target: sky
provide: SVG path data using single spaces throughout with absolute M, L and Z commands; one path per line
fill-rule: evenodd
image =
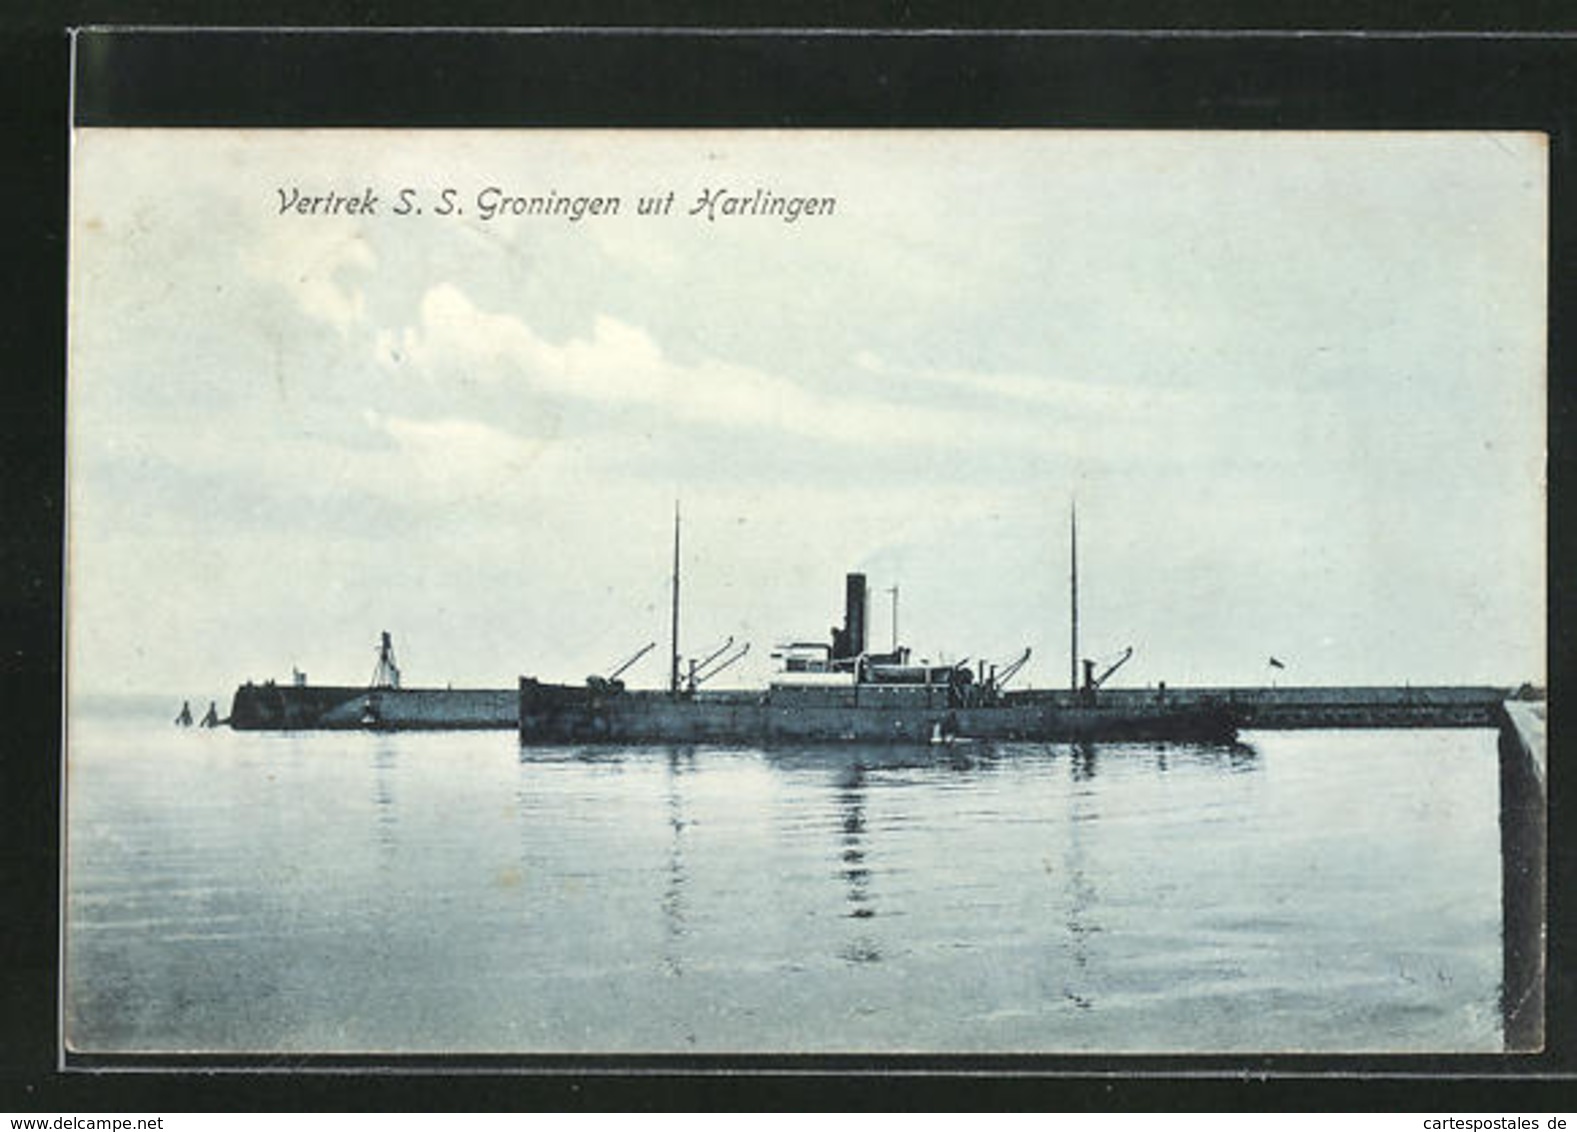
M 872 644 L 890 644 L 895 585 L 901 640 L 926 659 L 1004 662 L 1033 649 L 1019 686 L 1065 686 L 1069 675 L 1069 519 L 1078 510 L 1081 653 L 1103 663 L 1135 648 L 1112 686 L 1515 682 L 1544 679 L 1546 139 L 1530 134 L 970 131 L 288 131 L 115 129 L 74 134 L 68 410 L 67 674 L 74 692 L 150 692 L 221 701 L 247 678 L 361 684 L 372 675 L 379 631 L 391 631 L 408 686 L 511 687 L 521 674 L 577 683 L 658 642 L 624 677 L 635 687 L 665 683 L 674 505 L 682 509 L 681 653 L 705 656 L 731 637 L 752 650 L 717 686 L 760 683 L 778 642 L 823 638 L 841 617 L 845 572 L 869 576 Z M 832 202 L 797 218 L 693 210 L 703 193 Z M 499 199 L 617 199 L 616 215 L 485 215 Z M 371 213 L 295 205 L 332 196 L 377 201 Z

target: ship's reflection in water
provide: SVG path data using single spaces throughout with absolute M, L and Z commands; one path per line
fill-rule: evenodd
M 686 933 L 685 914 L 685 893 L 687 882 L 684 841 L 687 824 L 684 805 L 683 778 L 696 770 L 694 749 L 670 749 L 666 752 L 667 784 L 666 811 L 671 840 L 667 856 L 667 877 L 661 900 L 663 931 L 662 965 L 667 974 L 675 976 L 684 974 L 683 945 Z
M 1165 774 L 1175 766 L 1214 773 L 1251 771 L 1256 767 L 1257 754 L 1248 744 L 1118 746 L 1105 753 L 1095 744 L 997 744 L 959 742 L 924 746 L 852 746 L 772 749 L 759 754 L 776 776 L 809 790 L 819 782 L 830 795 L 832 818 L 829 827 L 838 861 L 833 873 L 843 881 L 844 917 L 853 929 L 839 938 L 835 954 L 851 964 L 881 963 L 891 941 L 904 942 L 872 922 L 880 917 L 896 922 L 916 910 L 902 905 L 899 893 L 914 896 L 933 864 L 915 868 L 917 825 L 927 838 L 935 833 L 913 804 L 943 797 L 966 802 L 1007 767 L 1008 777 L 1061 775 L 1067 782 L 1062 815 L 1047 813 L 1034 823 L 1032 838 L 1053 837 L 1060 843 L 1055 865 L 1045 868 L 1060 884 L 1047 911 L 1064 929 L 1059 947 L 1066 957 L 1063 997 L 1082 1011 L 1094 1005 L 1090 976 L 1092 938 L 1102 932 L 1095 873 L 1088 868 L 1087 823 L 1099 821 L 1101 801 L 1095 781 L 1106 756 L 1125 774 Z M 892 858 L 906 862 L 899 870 L 911 873 L 910 884 L 899 886 L 885 914 L 879 901 L 884 837 L 892 842 Z M 1009 807 L 999 802 L 971 819 L 986 826 L 1003 819 L 1016 820 Z M 999 855 L 1008 859 L 1027 849 L 1027 845 L 1003 844 Z M 872 822 L 872 808 L 882 811 L 882 820 Z M 806 836 L 805 828 L 790 829 L 792 836 Z
M 1089 1010 L 1094 1004 L 1090 975 L 1090 937 L 1102 930 L 1093 917 L 1099 896 L 1086 869 L 1084 825 L 1097 818 L 1093 790 L 1088 784 L 1096 777 L 1099 753 L 1093 744 L 1077 744 L 1072 751 L 1068 766 L 1073 787 L 1069 792 L 1069 817 L 1063 857 L 1065 946 L 1070 961 L 1067 967 L 1068 977 L 1063 992 L 1065 998 L 1080 1010 Z M 1165 751 L 1158 754 L 1158 769 L 1165 770 Z
M 921 747 L 852 747 L 768 751 L 762 757 L 780 775 L 809 783 L 820 779 L 831 794 L 847 920 L 864 923 L 841 940 L 835 954 L 851 963 L 871 964 L 882 961 L 888 937 L 871 922 L 881 914 L 878 898 L 884 831 L 891 834 L 897 858 L 911 859 L 915 848 L 906 829 L 917 815 L 904 812 L 904 805 L 922 797 L 907 788 L 931 786 L 958 798 L 968 798 L 1007 765 L 1010 774 L 1061 775 L 1067 784 L 1062 815 L 1049 813 L 1035 823 L 1036 836 L 1052 837 L 1059 845 L 1055 864 L 1045 868 L 1059 883 L 1045 910 L 1064 929 L 1058 947 L 1065 958 L 1062 996 L 1078 1010 L 1091 1010 L 1097 999 L 1090 964 L 1098 950 L 1093 941 L 1103 930 L 1096 870 L 1089 868 L 1089 824 L 1100 821 L 1101 792 L 1096 782 L 1104 757 L 1113 761 L 1117 777 L 1164 775 L 1175 768 L 1216 774 L 1250 772 L 1257 768 L 1257 753 L 1250 745 L 1123 745 L 1105 750 L 1096 744 L 1018 745 L 955 743 Z M 988 822 L 1012 815 L 999 805 L 976 817 Z M 885 917 L 897 921 L 911 911 L 895 902 Z M 1002 856 L 1010 858 L 1026 846 L 1003 845 Z M 872 823 L 872 806 L 884 811 L 884 823 Z
M 867 864 L 865 844 L 866 833 L 865 796 L 867 785 L 867 772 L 864 764 L 856 760 L 851 763 L 838 778 L 834 792 L 842 831 L 841 870 L 845 883 L 849 919 L 866 920 L 877 915 L 871 889 L 871 871 Z M 882 956 L 879 944 L 868 933 L 856 933 L 839 952 L 847 961 L 859 963 L 879 962 Z

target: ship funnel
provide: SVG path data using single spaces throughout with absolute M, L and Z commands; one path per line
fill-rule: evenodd
M 866 578 L 864 574 L 853 573 L 846 575 L 845 632 L 845 647 L 847 656 L 858 656 L 866 652 Z

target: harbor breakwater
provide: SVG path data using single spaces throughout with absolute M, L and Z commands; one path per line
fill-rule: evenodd
M 1543 1049 L 1545 1029 L 1547 847 L 1547 703 L 1518 701 L 1504 703 L 1499 738 L 1500 811 L 1503 932 L 1503 962 L 1502 1001 L 1506 1049 L 1517 1052 L 1533 1052 Z
M 1501 705 L 1509 701 L 1534 701 L 1540 697 L 1531 689 L 1487 686 L 1217 687 L 1172 688 L 1164 686 L 1142 689 L 1103 689 L 1094 694 L 1101 708 L 1143 716 L 1159 706 L 1183 707 L 1225 705 L 1235 712 L 1242 730 L 1428 727 L 1500 728 L 1504 717 Z M 229 724 L 239 730 L 384 729 L 517 729 L 520 717 L 519 689 L 405 689 L 246 683 L 235 691 Z M 1014 702 L 1027 708 L 1073 710 L 1090 705 L 1090 693 L 1060 689 L 1012 692 Z M 756 704 L 767 691 L 698 692 L 697 698 L 745 704 Z
M 1153 689 L 1102 689 L 1098 694 L 1102 705 L 1120 709 L 1159 702 L 1182 704 L 1222 703 L 1233 709 L 1242 730 L 1303 730 L 1365 728 L 1498 728 L 1502 722 L 1501 705 L 1509 700 L 1538 698 L 1532 687 L 1514 688 L 1490 686 L 1371 686 L 1213 687 L 1168 688 L 1164 685 Z M 1062 690 L 1039 693 L 1058 703 L 1075 704 L 1081 694 Z
M 518 693 L 513 689 L 409 689 L 263 684 L 245 684 L 235 690 L 229 721 L 236 730 L 349 730 L 353 729 L 432 730 L 514 729 L 518 716 Z

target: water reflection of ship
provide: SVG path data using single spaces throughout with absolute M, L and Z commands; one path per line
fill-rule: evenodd
M 663 962 L 665 972 L 673 976 L 682 976 L 685 970 L 683 944 L 688 932 L 686 920 L 689 875 L 685 857 L 685 835 L 689 824 L 684 807 L 682 779 L 695 771 L 694 749 L 671 748 L 667 754 L 667 821 L 671 833 L 664 890 L 660 901 L 664 933 Z
M 1098 828 L 1100 788 L 1096 783 L 1105 762 L 1108 775 L 1113 760 L 1148 757 L 1157 774 L 1168 775 L 1190 766 L 1233 775 L 1258 770 L 1258 753 L 1247 744 L 1159 744 L 1130 747 L 1108 747 L 1083 743 L 1071 746 L 1068 768 L 1066 839 L 1063 844 L 1060 873 L 1062 920 L 1066 933 L 1062 949 L 1068 962 L 1061 990 L 1064 999 L 1081 1012 L 1096 1009 L 1101 973 L 1093 961 L 1100 953 L 1095 941 L 1105 930 L 1100 914 L 1101 894 L 1092 871 L 1088 842 Z
M 840 782 L 854 783 L 857 777 L 862 788 L 872 772 L 913 772 L 922 774 L 961 773 L 990 770 L 1014 751 L 1037 752 L 1045 749 L 1039 744 L 984 743 L 961 745 L 930 745 L 852 744 L 835 746 L 810 744 L 796 747 L 776 746 L 756 749 L 763 760 L 776 771 L 786 774 L 814 772 L 831 774 Z
M 840 869 L 845 886 L 845 901 L 848 905 L 847 918 L 861 925 L 846 941 L 840 951 L 840 957 L 851 963 L 864 964 L 880 962 L 883 956 L 879 942 L 866 923 L 877 915 L 871 889 L 871 871 L 867 857 L 866 809 L 868 801 L 868 770 L 862 761 L 854 760 L 835 781 L 838 825 L 841 831 Z
M 878 964 L 891 957 L 883 926 L 894 913 L 882 903 L 881 839 L 895 827 L 872 816 L 894 787 L 925 786 L 946 789 L 949 784 L 1006 775 L 1046 780 L 1044 771 L 1064 765 L 1066 820 L 1046 827 L 1057 842 L 1043 862 L 1052 884 L 1047 923 L 1060 925 L 1054 948 L 1063 960 L 1046 989 L 1080 1011 L 1094 1010 L 1099 1002 L 1098 938 L 1105 931 L 1092 837 L 1099 828 L 1100 777 L 1142 773 L 1169 774 L 1188 767 L 1202 772 L 1234 774 L 1255 768 L 1257 755 L 1248 745 L 1156 744 L 1114 745 L 981 744 L 966 748 L 966 758 L 955 748 L 868 745 L 762 749 L 730 752 L 757 759 L 776 776 L 814 784 L 817 817 L 801 814 L 785 831 L 796 842 L 815 830 L 827 878 L 836 880 L 841 925 L 828 953 L 850 965 Z M 696 779 L 711 762 L 700 757 L 706 750 L 679 744 L 662 749 L 594 745 L 521 751 L 521 766 L 541 769 L 564 763 L 619 773 L 624 767 L 662 768 L 666 854 L 656 863 L 660 969 L 670 977 L 684 977 L 694 962 L 692 933 L 694 850 L 691 835 Z M 536 811 L 554 804 L 522 788 L 516 795 L 524 829 L 537 825 Z M 542 847 L 530 845 L 523 866 L 528 873 L 548 867 L 536 859 Z M 909 913 L 900 890 L 897 915 Z M 383 805 L 386 795 L 380 775 L 378 801 Z
M 1063 990 L 1063 996 L 1079 1010 L 1093 1010 L 1095 1001 L 1090 970 L 1090 940 L 1103 929 L 1093 915 L 1099 895 L 1087 872 L 1085 846 L 1086 826 L 1098 817 L 1091 807 L 1096 792 L 1092 784 L 1097 772 L 1098 753 L 1094 745 L 1080 744 L 1074 747 L 1070 761 L 1069 811 L 1063 861 L 1065 911 L 1064 924 L 1067 930 L 1067 954 L 1071 965 Z

